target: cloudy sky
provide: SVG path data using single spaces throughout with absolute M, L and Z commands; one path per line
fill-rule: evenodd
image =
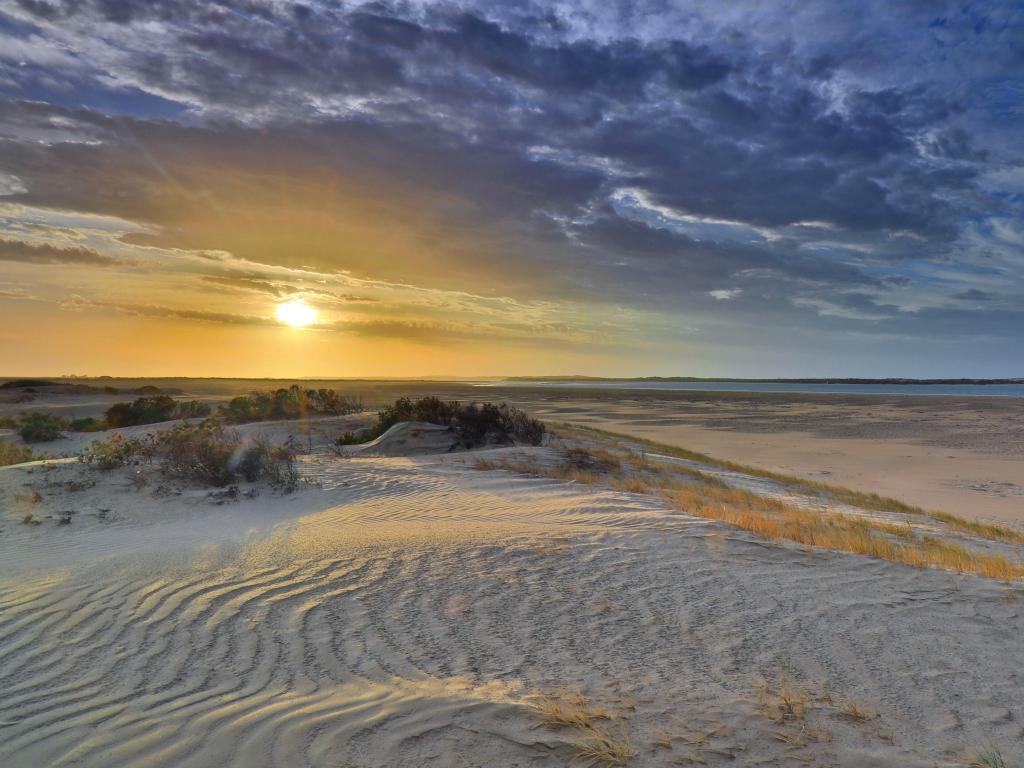
M 560 0 L 549 2 L 285 2 L 281 0 L 0 0 L 0 351 L 5 375 L 73 373 L 302 376 L 567 374 L 801 376 L 1022 376 L 1024 367 L 1024 12 L 1017 2 L 945 3 L 935 0 L 821 2 Z M 319 322 L 302 330 L 281 325 L 275 308 L 295 299 L 317 309 Z

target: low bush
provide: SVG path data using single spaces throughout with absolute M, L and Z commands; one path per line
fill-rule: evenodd
M 149 435 L 143 440 L 130 439 L 116 433 L 106 440 L 95 441 L 78 455 L 80 460 L 98 469 L 107 470 L 143 461 L 155 462 L 163 476 L 216 487 L 224 487 L 240 481 L 264 482 L 286 491 L 294 490 L 299 480 L 295 459 L 298 451 L 291 441 L 281 446 L 272 445 L 263 437 L 245 438 L 234 430 L 226 429 L 221 421 L 211 418 L 199 423 L 185 422 L 163 432 Z
M 31 448 L 19 446 L 6 441 L 0 440 L 0 466 L 6 466 L 25 462 L 32 461 L 35 457 Z
M 209 416 L 212 410 L 208 404 L 197 401 L 177 401 L 166 394 L 143 396 L 130 403 L 116 403 L 106 411 L 105 420 L 109 428 L 116 428 L 149 424 L 178 419 L 183 419 Z
M 63 418 L 54 414 L 36 412 L 21 414 L 18 419 L 18 428 L 19 434 L 25 442 L 48 442 L 58 439 L 63 436 L 63 432 L 68 426 L 68 422 Z
M 472 448 L 486 443 L 505 444 L 519 442 L 535 445 L 541 444 L 545 431 L 543 423 L 530 417 L 522 411 L 505 403 L 471 403 L 465 404 L 458 401 L 443 401 L 433 395 L 414 400 L 407 398 L 401 398 L 378 412 L 378 423 L 366 431 L 360 439 L 350 433 L 338 440 L 339 445 L 351 434 L 354 442 L 366 442 L 376 438 L 399 422 L 417 421 L 449 426 L 456 434 L 465 448 Z
M 335 444 L 339 446 L 352 445 L 360 444 L 368 441 L 368 438 L 365 437 L 366 431 L 364 430 L 358 433 L 350 431 L 347 431 L 335 440 Z
M 142 441 L 126 438 L 119 433 L 115 433 L 107 439 L 94 441 L 80 452 L 79 459 L 83 462 L 93 467 L 104 470 L 109 470 L 132 463 L 145 453 Z
M 104 420 L 91 417 L 85 417 L 70 420 L 69 429 L 74 432 L 92 432 L 103 431 L 109 428 Z
M 344 415 L 361 412 L 363 408 L 362 400 L 328 389 L 302 389 L 295 384 L 288 388 L 271 391 L 254 391 L 247 395 L 235 397 L 225 406 L 221 406 L 220 413 L 227 423 L 238 424 L 260 421 L 296 419 L 312 415 Z
M 166 476 L 179 478 L 219 487 L 227 485 L 235 480 L 235 457 L 240 448 L 241 440 L 237 433 L 227 431 L 219 421 L 210 420 L 199 424 L 184 423 L 151 438 L 154 456 L 159 459 L 162 473 Z

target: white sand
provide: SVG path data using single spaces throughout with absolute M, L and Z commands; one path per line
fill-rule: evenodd
M 629 739 L 637 753 L 630 766 L 678 765 L 698 756 L 709 765 L 963 766 L 971 749 L 997 743 L 1009 765 L 1024 758 L 1024 590 L 999 583 L 847 555 L 771 545 L 726 526 L 666 510 L 654 498 L 470 468 L 474 455 L 342 459 L 321 452 L 303 467 L 322 487 L 214 506 L 200 492 L 158 499 L 129 485 L 130 472 L 104 475 L 94 488 L 63 492 L 57 484 L 88 473 L 78 466 L 0 472 L 6 510 L 0 534 L 0 766 L 153 766 L 157 768 L 293 766 L 564 766 L 571 762 L 580 733 L 544 730 L 527 704 L 533 691 L 578 691 L 616 717 L 602 726 Z M 813 691 L 806 719 L 776 723 L 763 714 L 758 690 L 764 678 Z M 26 483 L 45 488 L 43 508 L 75 507 L 72 525 L 20 526 L 14 496 Z M 865 724 L 846 719 L 837 708 L 853 697 L 880 715 Z M 712 734 L 694 746 L 696 732 Z

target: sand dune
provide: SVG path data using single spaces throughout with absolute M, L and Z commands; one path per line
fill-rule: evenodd
M 769 544 L 720 524 L 667 510 L 656 499 L 558 481 L 474 470 L 469 455 L 342 459 L 325 452 L 306 459 L 303 471 L 320 486 L 284 498 L 270 495 L 218 507 L 195 497 L 146 502 L 135 490 L 135 514 L 107 523 L 86 512 L 111 493 L 99 484 L 74 496 L 82 511 L 70 526 L 3 524 L 0 534 L 0 764 L 7 766 L 511 766 L 566 765 L 587 734 L 574 729 L 546 730 L 531 705 L 539 693 L 563 698 L 576 693 L 611 716 L 599 726 L 633 745 L 632 765 L 672 765 L 699 757 L 708 764 L 961 765 L 971 749 L 997 742 L 1008 761 L 1021 758 L 1023 592 L 1005 584 L 839 554 Z M 775 693 L 782 684 L 806 696 L 806 714 L 779 720 Z M 879 715 L 862 723 L 841 712 L 852 699 Z M 17 469 L 2 475 L 8 493 L 32 477 Z M 497 457 L 525 449 L 487 451 Z

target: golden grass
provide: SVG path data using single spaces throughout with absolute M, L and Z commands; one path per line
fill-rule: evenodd
M 505 459 L 499 462 L 478 458 L 474 465 L 479 469 L 499 468 L 530 475 L 561 479 L 590 484 L 602 482 L 619 491 L 661 496 L 669 506 L 693 515 L 723 521 L 773 541 L 786 540 L 804 545 L 853 553 L 922 568 L 938 568 L 1003 580 L 1024 578 L 1024 561 L 1012 562 L 1003 555 L 974 551 L 958 543 L 918 535 L 910 525 L 853 515 L 800 508 L 781 500 L 734 488 L 714 476 L 693 468 L 656 462 L 645 456 L 625 456 L 627 465 L 643 468 L 636 474 L 623 473 L 623 461 L 608 450 L 571 448 L 563 451 L 565 460 L 553 467 L 544 467 L 536 463 Z M 992 538 L 1015 540 L 1018 534 L 1010 532 L 1003 536 L 998 527 L 972 523 L 950 515 L 936 513 L 931 516 L 952 526 Z M 660 450 L 691 453 L 668 446 L 657 446 Z M 591 428 L 575 428 L 600 433 Z
M 593 438 L 602 439 L 606 442 L 625 441 L 642 446 L 666 455 L 776 481 L 787 486 L 822 495 L 834 500 L 864 509 L 894 513 L 925 516 L 946 524 L 952 528 L 993 540 L 1024 543 L 1024 533 L 1002 526 L 975 522 L 944 512 L 926 510 L 892 498 L 873 493 L 858 491 L 716 458 L 702 453 L 642 438 L 583 425 L 562 423 L 555 425 L 558 430 L 581 433 Z M 632 461 L 651 462 L 645 455 Z
M 803 720 L 806 714 L 807 706 L 810 699 L 810 693 L 804 688 L 790 685 L 783 681 L 773 693 L 767 683 L 762 684 L 759 695 L 763 714 L 770 719 L 780 723 L 792 720 Z
M 864 704 L 854 699 L 848 699 L 845 703 L 839 710 L 841 714 L 853 720 L 860 722 L 867 722 L 876 718 L 878 715 Z
M 581 693 L 559 692 L 558 693 L 535 696 L 530 706 L 544 728 L 551 730 L 573 729 L 580 732 L 581 740 L 573 744 L 576 759 L 590 766 L 602 765 L 623 766 L 637 753 L 625 736 L 614 734 L 598 725 L 599 721 L 612 721 L 612 715 L 605 707 L 590 703 Z
M 974 552 L 958 544 L 931 538 L 908 538 L 902 527 L 837 513 L 824 513 L 796 508 L 779 501 L 743 491 L 709 484 L 692 484 L 688 487 L 664 491 L 663 496 L 670 505 L 690 514 L 720 520 L 752 532 L 768 540 L 787 540 L 806 545 L 854 553 L 920 567 L 940 568 L 1005 580 L 1024 577 L 1024 563 L 1012 563 L 1001 555 Z M 893 541 L 893 535 L 898 535 L 901 541 Z
M 31 461 L 36 458 L 31 448 L 19 446 L 11 442 L 4 440 L 0 440 L 0 466 L 7 466 L 21 463 Z
M 636 753 L 630 742 L 623 736 L 617 736 L 601 730 L 592 729 L 584 739 L 574 745 L 576 752 L 577 758 L 587 765 L 593 766 L 600 765 L 625 766 Z
M 593 731 L 598 721 L 611 719 L 611 714 L 603 707 L 589 704 L 580 693 L 566 693 L 558 695 L 544 695 L 540 696 L 530 705 L 541 721 L 542 726 L 550 730 L 558 730 L 564 728 L 575 728 Z
M 629 493 L 644 494 L 649 494 L 651 489 L 650 483 L 642 477 L 614 477 L 610 482 L 610 486 L 616 490 Z

